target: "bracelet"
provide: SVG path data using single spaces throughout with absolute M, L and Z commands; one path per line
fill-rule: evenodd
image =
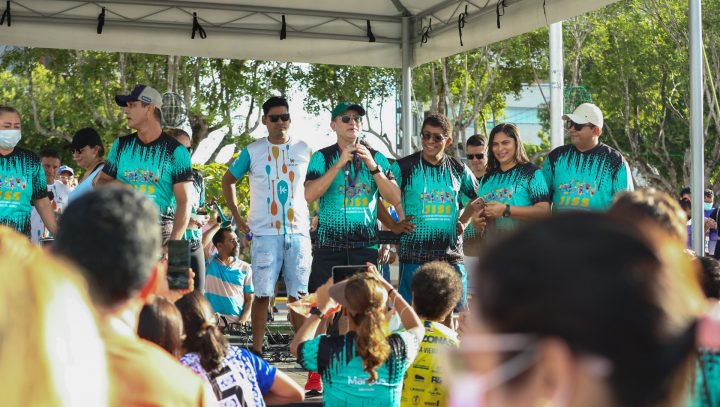
M 370 174 L 374 176 L 375 175 L 380 173 L 381 171 L 381 169 L 379 165 L 376 165 L 376 168 L 374 170 L 370 171 Z
M 395 290 L 394 288 L 390 288 L 392 289 L 388 290 L 388 298 L 393 292 L 394 294 Z

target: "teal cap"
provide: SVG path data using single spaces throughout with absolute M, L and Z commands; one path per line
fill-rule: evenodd
M 335 120 L 335 118 L 339 116 L 345 112 L 349 110 L 355 110 L 359 112 L 360 116 L 364 116 L 366 113 L 364 108 L 358 104 L 353 103 L 345 101 L 347 102 L 340 102 L 332 111 L 331 116 L 331 120 Z

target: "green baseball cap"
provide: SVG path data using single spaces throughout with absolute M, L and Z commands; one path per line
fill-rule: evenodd
M 349 110 L 355 110 L 359 112 L 360 116 L 364 116 L 366 113 L 364 108 L 358 104 L 350 103 L 352 102 L 340 102 L 332 111 L 331 116 L 331 120 L 333 120 L 337 117 Z

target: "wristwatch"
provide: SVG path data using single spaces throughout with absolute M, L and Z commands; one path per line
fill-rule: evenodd
M 376 168 L 374 170 L 370 171 L 370 174 L 374 176 L 375 175 L 381 172 L 381 167 L 378 165 L 376 165 Z
M 511 212 L 510 208 L 511 208 L 509 204 L 506 204 L 506 206 L 502 216 L 505 217 L 509 217 L 511 216 Z
M 322 311 L 317 307 L 312 307 L 309 312 L 311 315 L 315 315 L 322 319 L 324 318 L 324 315 Z

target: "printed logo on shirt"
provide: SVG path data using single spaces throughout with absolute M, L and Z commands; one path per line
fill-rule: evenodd
M 372 190 L 368 184 L 364 183 L 361 183 L 353 187 L 342 185 L 338 187 L 338 191 L 340 194 L 345 196 L 344 201 L 344 207 L 368 207 L 371 200 L 370 197 Z
M 440 215 L 449 216 L 453 215 L 453 207 L 455 194 L 456 193 L 442 190 L 433 190 L 430 192 L 422 192 L 419 197 L 422 202 L 423 211 L 422 212 L 423 215 Z
M 5 177 L 0 180 L 0 200 L 5 202 L 10 201 L 19 201 L 21 197 L 21 192 L 26 190 L 27 185 L 27 181 L 25 177 L 19 176 L 21 177 Z
M 567 183 L 562 183 L 558 186 L 558 190 L 561 194 L 560 199 L 557 203 L 558 206 L 565 207 L 581 207 L 585 208 L 590 206 L 590 197 L 594 197 L 597 189 L 595 182 L 591 183 L 583 181 L 579 181 L 574 179 Z
M 162 175 L 149 169 L 136 169 L 134 170 L 124 170 L 123 175 L 128 181 L 133 189 L 143 194 L 154 195 L 156 191 L 156 186 Z
M 503 187 L 504 188 L 499 188 L 483 195 L 484 201 L 506 201 L 511 200 L 513 196 L 515 191 L 514 187 L 509 188 Z

